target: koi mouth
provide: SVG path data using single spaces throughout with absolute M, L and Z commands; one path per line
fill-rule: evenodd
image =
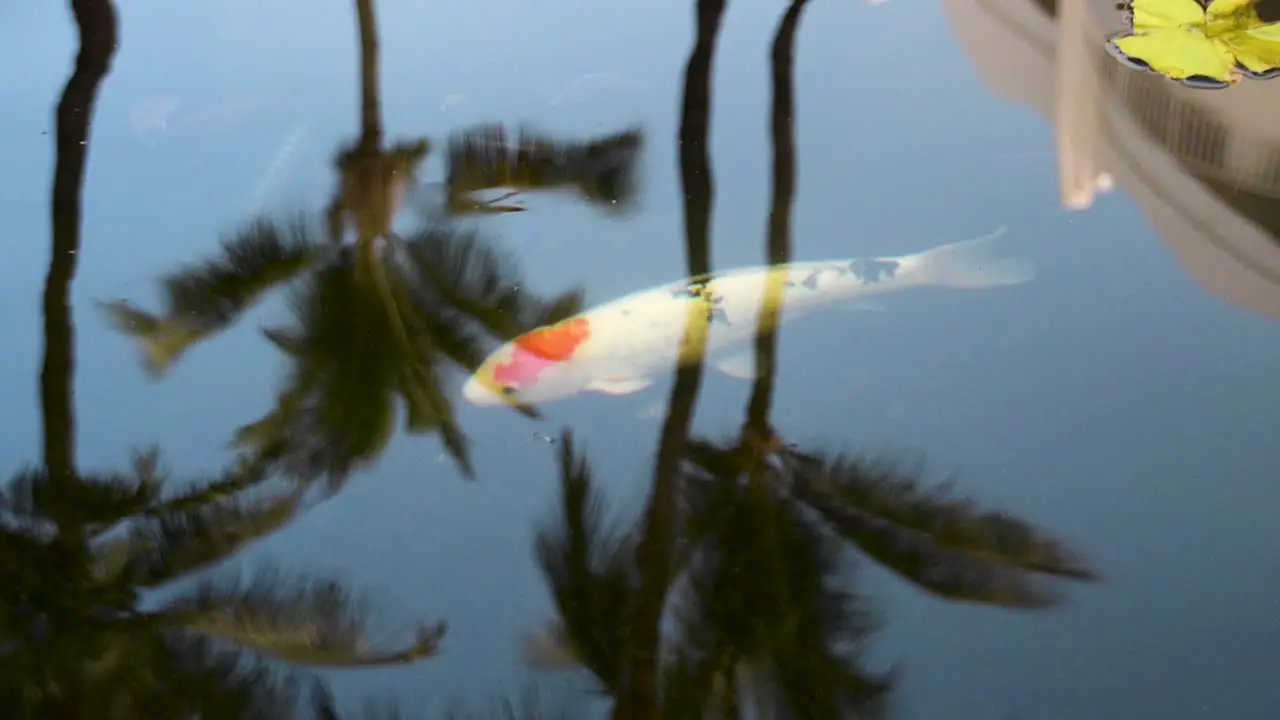
M 461 392 L 464 399 L 475 405 L 491 405 L 510 404 L 516 384 L 508 377 L 503 377 L 503 366 L 510 361 L 510 355 L 504 358 L 502 354 L 495 353 L 496 357 L 492 357 L 482 363 L 464 383 Z
M 495 405 L 507 402 L 506 394 L 493 379 L 491 371 L 483 369 L 464 382 L 461 392 L 464 399 L 475 405 Z

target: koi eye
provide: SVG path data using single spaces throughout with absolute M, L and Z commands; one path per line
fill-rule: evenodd
M 513 396 L 517 392 L 517 388 L 513 385 L 505 385 L 501 387 L 501 392 L 504 396 L 509 397 Z

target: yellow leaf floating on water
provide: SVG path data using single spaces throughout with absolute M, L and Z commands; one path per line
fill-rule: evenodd
M 1206 8 L 1199 0 L 1132 0 L 1132 28 L 1110 38 L 1107 46 L 1112 55 L 1131 67 L 1156 72 L 1194 87 L 1222 88 L 1243 78 L 1266 79 L 1280 75 L 1280 23 L 1267 23 L 1261 20 L 1254 7 L 1254 0 L 1211 0 Z

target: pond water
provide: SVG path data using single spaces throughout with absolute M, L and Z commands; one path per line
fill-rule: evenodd
M 1280 84 L 1247 78 L 1223 90 L 1197 89 L 1115 62 L 1104 43 L 1124 22 L 1111 0 L 581 2 L 364 0 L 200 4 L 74 0 L 83 38 L 66 3 L 23 3 L 5 11 L 0 89 L 0 211 L 9 221 L 0 285 L 7 353 L 0 367 L 0 467 L 12 479 L 0 505 L 0 697 L 22 717 L 247 717 L 316 714 L 315 687 L 348 717 L 376 717 L 363 703 L 395 703 L 404 718 L 439 717 L 452 706 L 499 713 L 498 698 L 526 696 L 579 717 L 687 717 L 708 706 L 727 717 L 1015 718 L 1280 718 L 1280 553 L 1277 548 L 1280 398 Z M 801 290 L 791 290 L 754 376 L 714 352 L 678 371 L 646 333 L 692 318 L 669 292 L 653 327 L 599 315 L 577 373 L 596 373 L 594 387 L 527 408 L 473 402 L 462 385 L 484 356 L 524 331 L 572 312 L 696 274 L 781 261 L 832 261 L 840 286 L 815 283 L 823 307 L 799 315 Z M 967 254 L 978 283 L 928 250 L 1004 230 L 989 245 L 1036 271 L 1014 283 Z M 746 283 L 723 301 L 750 352 L 765 285 Z M 855 258 L 896 258 L 898 273 L 861 282 Z M 155 445 L 169 494 L 131 454 Z M 586 472 L 600 505 L 571 503 Z M 367 611 L 334 607 L 346 593 L 371 598 Z M 663 369 L 638 376 L 648 352 Z M 180 494 L 222 476 L 203 496 Z

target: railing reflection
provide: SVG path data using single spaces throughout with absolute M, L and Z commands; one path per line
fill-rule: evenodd
M 1120 18 L 1112 2 L 1100 0 L 1008 0 L 944 0 L 943 5 L 961 42 L 985 78 L 998 93 L 1035 107 L 1054 124 L 1062 205 L 1070 210 L 1090 208 L 1097 192 L 1118 185 L 1137 201 L 1192 277 L 1211 292 L 1258 313 L 1280 318 L 1280 126 L 1271 120 L 1280 115 L 1280 96 L 1267 81 L 1244 81 L 1218 92 L 1184 87 L 1154 73 L 1139 72 L 1122 65 L 1108 54 L 1103 40 L 1118 27 L 1107 22 Z

